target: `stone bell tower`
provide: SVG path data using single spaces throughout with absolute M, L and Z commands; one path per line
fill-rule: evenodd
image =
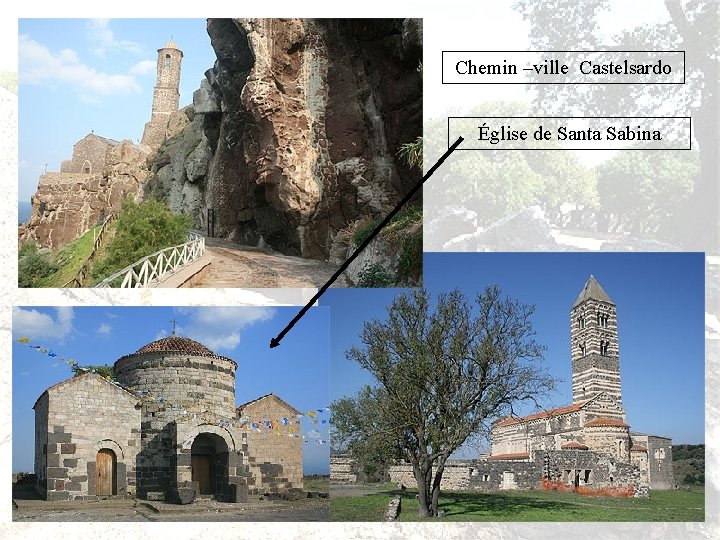
M 581 402 L 589 399 L 600 392 L 605 392 L 621 403 L 621 386 L 619 366 L 619 354 L 616 306 L 592 274 L 591 274 L 571 309 L 571 346 L 573 403 Z
M 166 132 L 171 114 L 178 110 L 179 104 L 179 87 L 181 67 L 183 52 L 178 49 L 174 41 L 170 40 L 163 48 L 158 49 L 157 72 L 157 79 L 153 95 L 152 112 L 150 121 L 146 123 L 142 139 L 142 143 L 157 149 L 166 137 Z

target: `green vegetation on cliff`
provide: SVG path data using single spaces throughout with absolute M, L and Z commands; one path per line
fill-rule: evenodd
M 171 246 L 182 244 L 186 241 L 187 234 L 192 224 L 192 220 L 189 216 L 172 214 L 166 204 L 153 199 L 147 200 L 138 205 L 130 199 L 126 199 L 123 203 L 120 215 L 117 220 L 115 235 L 109 244 L 105 256 L 93 268 L 92 275 L 95 280 L 99 281 L 128 266 L 142 258 L 155 252 Z
M 422 205 L 407 207 L 398 213 L 379 233 L 374 242 L 382 242 L 394 248 L 398 254 L 398 258 L 395 268 L 385 268 L 382 264 L 376 263 L 366 266 L 360 273 L 358 287 L 384 287 L 396 285 L 416 285 L 420 283 L 422 272 L 422 236 L 423 216 Z M 357 247 L 364 242 L 372 233 L 382 220 L 378 219 L 366 222 L 357 227 L 353 234 L 353 241 Z
M 57 251 L 39 250 L 32 242 L 21 245 L 18 252 L 18 287 L 63 287 L 76 276 L 91 252 L 95 237 L 95 233 L 99 231 L 99 226 L 85 232 L 85 234 Z

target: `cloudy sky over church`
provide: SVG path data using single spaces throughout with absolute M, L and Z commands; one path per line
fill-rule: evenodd
M 269 342 L 297 313 L 297 307 L 202 307 L 198 308 L 146 307 L 17 307 L 13 311 L 13 471 L 31 471 L 33 467 L 34 413 L 32 406 L 45 389 L 74 375 L 67 361 L 74 360 L 80 365 L 111 365 L 122 356 L 131 354 L 152 341 L 171 335 L 174 327 L 177 335 L 197 340 L 217 354 L 231 358 L 237 363 L 236 380 L 236 403 L 240 404 L 273 392 L 302 412 L 328 406 L 328 309 L 312 308 L 292 331 L 286 335 L 280 347 L 269 349 Z M 328 473 L 329 445 L 317 443 L 318 439 L 326 442 L 329 414 L 323 413 L 314 418 L 303 418 L 302 430 L 308 441 L 303 447 L 305 474 Z
M 205 71 L 213 66 L 215 58 L 206 29 L 204 19 L 21 19 L 18 23 L 19 84 L 22 98 L 19 102 L 19 201 L 27 201 L 36 188 L 39 175 L 46 171 L 59 171 L 60 161 L 72 154 L 72 146 L 92 129 L 96 134 L 115 140 L 129 139 L 137 142 L 142 135 L 143 126 L 149 119 L 156 74 L 157 50 L 172 38 L 184 53 L 180 89 L 180 107 L 192 103 L 192 92 L 197 89 Z

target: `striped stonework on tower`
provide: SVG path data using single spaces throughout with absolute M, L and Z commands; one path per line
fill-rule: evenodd
M 600 392 L 605 392 L 621 403 L 621 390 L 616 306 L 591 274 L 571 310 L 571 346 L 573 403 L 586 401 Z

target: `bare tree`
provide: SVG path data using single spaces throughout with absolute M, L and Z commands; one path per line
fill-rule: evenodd
M 421 517 L 437 516 L 441 481 L 447 461 L 452 453 L 470 439 L 486 434 L 492 421 L 511 412 L 520 401 L 534 401 L 554 387 L 554 382 L 537 363 L 542 360 L 543 348 L 535 342 L 531 319 L 535 308 L 503 296 L 498 287 L 492 286 L 476 296 L 474 309 L 459 290 L 439 295 L 433 309 L 429 294 L 423 289 L 399 295 L 389 307 L 386 321 L 365 322 L 361 335 L 362 347 L 355 347 L 347 352 L 347 357 L 357 362 L 372 374 L 378 384 L 363 388 L 355 398 L 346 398 L 333 403 L 334 444 L 348 451 L 360 460 L 372 456 L 401 457 L 412 465 L 417 486 Z

